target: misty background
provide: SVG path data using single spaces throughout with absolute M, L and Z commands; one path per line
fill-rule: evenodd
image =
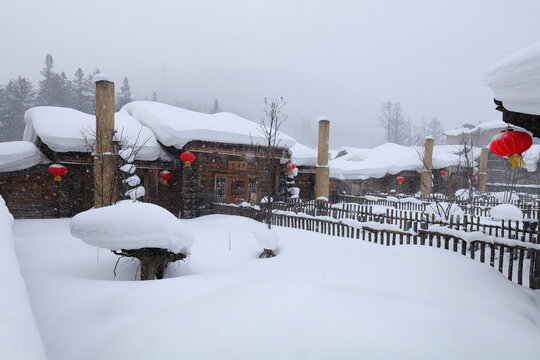
M 3 54 L 0 69 L 0 85 L 4 91 L 11 80 L 23 77 L 33 84 L 37 96 L 47 53 L 54 58 L 54 71 L 72 81 L 79 67 L 88 75 L 97 68 L 112 77 L 119 92 L 125 78 L 129 79 L 131 98 L 138 100 L 156 98 L 161 101 L 211 113 L 217 98 L 220 111 L 230 111 L 257 122 L 261 119 L 265 97 L 285 97 L 288 117 L 283 130 L 311 147 L 316 144 L 316 119 L 323 114 L 331 119 L 330 147 L 348 146 L 371 147 L 386 141 L 387 137 L 379 122 L 382 104 L 399 102 L 404 120 L 417 125 L 436 118 L 445 129 L 453 129 L 464 123 L 476 124 L 501 118 L 492 101 L 492 92 L 483 84 L 483 73 L 488 66 L 510 54 L 537 41 L 540 33 L 540 2 L 535 0 L 513 1 L 497 0 L 437 2 L 424 0 L 338 1 L 108 1 L 79 2 L 69 1 L 17 1 L 3 0 L 0 6 L 0 48 Z

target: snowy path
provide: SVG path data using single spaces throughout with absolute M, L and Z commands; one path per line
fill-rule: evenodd
M 148 282 L 132 281 L 137 265 L 128 260 L 120 262 L 116 280 L 111 273 L 117 257 L 108 251 L 95 249 L 69 235 L 69 219 L 41 220 L 19 220 L 15 222 L 16 247 L 38 326 L 47 350 L 49 360 L 72 359 L 337 359 L 538 359 L 540 352 L 540 291 L 526 291 L 487 266 L 450 252 L 432 248 L 412 246 L 385 247 L 352 239 L 339 238 L 278 227 L 281 253 L 275 259 L 261 260 L 256 258 L 258 249 L 250 230 L 259 225 L 249 219 L 229 216 L 210 216 L 182 222 L 194 232 L 195 240 L 189 261 L 172 270 L 168 279 Z

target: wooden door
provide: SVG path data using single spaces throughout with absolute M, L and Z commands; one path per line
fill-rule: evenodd
M 229 203 L 238 203 L 244 201 L 248 201 L 247 196 L 247 182 L 248 184 L 247 178 L 229 178 L 228 185 L 228 197 Z

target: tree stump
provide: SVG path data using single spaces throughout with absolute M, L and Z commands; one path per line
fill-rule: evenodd
M 188 254 L 180 253 L 176 254 L 166 249 L 156 248 L 143 248 L 139 249 L 133 249 L 129 250 L 123 249 L 121 250 L 111 251 L 115 254 L 124 257 L 129 257 L 136 258 L 140 263 L 140 280 L 147 280 L 162 279 L 169 263 L 172 263 L 186 258 Z
M 266 249 L 264 249 L 262 253 L 259 256 L 259 258 L 271 258 L 276 256 L 274 250 Z

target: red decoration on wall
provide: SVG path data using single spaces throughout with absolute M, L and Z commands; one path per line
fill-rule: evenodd
M 405 180 L 404 177 L 400 176 L 398 177 L 396 177 L 396 182 L 397 180 L 398 184 L 403 184 L 401 183 Z
M 513 167 L 519 167 L 525 165 L 522 155 L 522 153 L 529 149 L 532 144 L 532 137 L 527 133 L 520 131 L 516 131 L 509 129 L 510 130 L 505 130 L 493 138 L 490 144 L 490 148 L 493 153 L 499 156 L 507 157 Z
M 54 175 L 54 180 L 57 181 L 61 181 L 61 177 L 67 174 L 68 170 L 64 165 L 58 164 L 52 164 L 54 165 L 50 165 L 48 169 L 50 174 Z
M 186 151 L 180 155 L 180 159 L 185 163 L 185 167 L 187 167 L 191 168 L 191 161 L 192 163 L 195 159 L 195 155 L 192 153 L 188 151 Z
M 167 170 L 163 170 L 158 173 L 159 178 L 163 181 L 163 185 L 168 186 L 168 182 L 172 177 L 172 173 L 171 173 Z
M 448 171 L 444 170 L 441 170 L 440 173 L 441 177 L 446 178 L 447 175 L 448 177 Z

